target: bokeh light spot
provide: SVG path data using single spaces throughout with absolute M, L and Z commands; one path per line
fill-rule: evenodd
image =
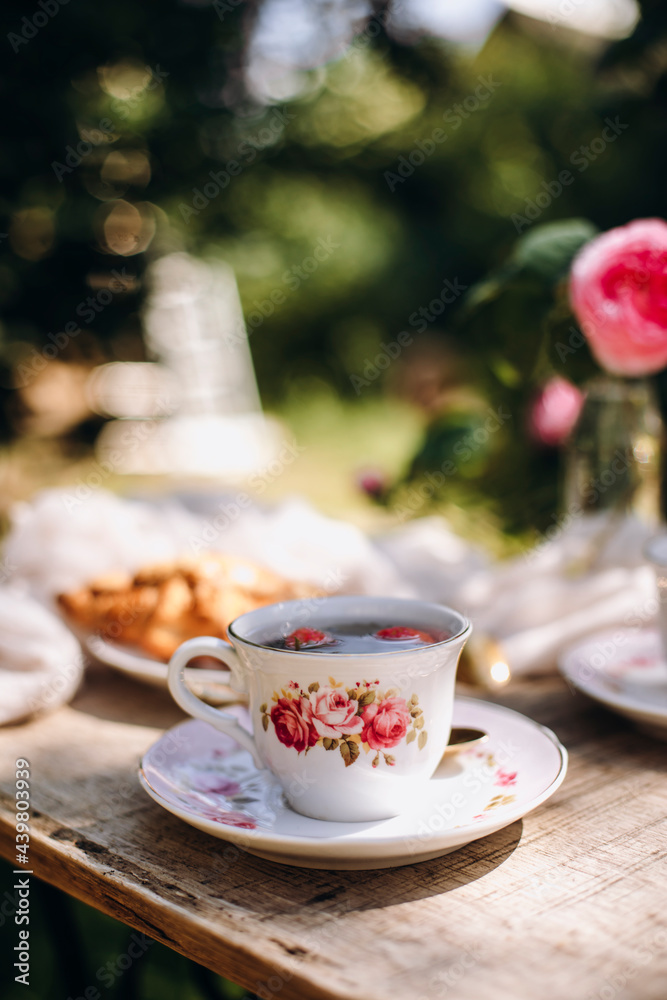
M 125 200 L 119 199 L 101 207 L 96 217 L 98 238 L 101 247 L 109 252 L 124 256 L 129 256 L 144 251 L 149 245 L 155 233 L 156 224 L 150 203 L 131 204 Z
M 45 207 L 34 207 L 21 210 L 14 215 L 11 222 L 9 232 L 10 244 L 14 253 L 26 260 L 37 261 L 47 256 L 52 251 L 55 235 L 55 230 L 52 210 Z
M 123 100 L 127 100 L 140 94 L 147 86 L 151 78 L 151 74 L 149 68 L 137 60 L 126 60 L 98 67 L 98 77 L 101 88 L 110 96 Z
M 149 183 L 151 176 L 151 168 L 149 160 L 145 153 L 139 150 L 126 149 L 112 151 L 106 156 L 100 172 L 102 182 L 109 184 L 131 184 L 143 187 Z

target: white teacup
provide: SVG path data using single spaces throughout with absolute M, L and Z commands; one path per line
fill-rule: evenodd
M 268 768 L 279 780 L 290 805 L 298 812 L 318 819 L 349 822 L 379 820 L 397 815 L 407 808 L 434 773 L 448 743 L 452 718 L 456 669 L 460 653 L 472 629 L 466 617 L 442 605 L 410 600 L 380 597 L 356 596 L 290 601 L 267 606 L 240 616 L 227 629 L 232 643 L 210 637 L 193 638 L 180 646 L 169 663 L 169 688 L 175 700 L 187 712 L 231 736 L 250 752 L 259 768 Z M 373 622 L 426 628 L 452 637 L 413 649 L 361 654 L 271 648 L 266 644 L 305 625 Z M 203 703 L 185 684 L 184 673 L 188 661 L 200 655 L 216 657 L 230 667 L 232 688 L 248 696 L 254 735 L 247 732 L 231 714 Z

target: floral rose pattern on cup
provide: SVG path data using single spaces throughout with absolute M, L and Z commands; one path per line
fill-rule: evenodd
M 276 704 L 272 707 L 270 715 L 280 742 L 289 747 L 295 747 L 299 753 L 313 745 L 317 739 L 317 734 L 310 725 L 308 720 L 304 717 L 303 708 L 304 699 L 300 698 L 296 699 L 288 695 L 277 700 Z M 264 728 L 268 728 L 268 722 L 264 722 Z
M 424 718 L 415 693 L 406 701 L 395 688 L 381 693 L 378 681 L 362 681 L 347 689 L 331 676 L 326 687 L 314 682 L 305 690 L 292 680 L 279 692 L 274 692 L 271 707 L 266 702 L 260 706 L 263 727 L 266 732 L 272 723 L 277 737 L 284 746 L 306 753 L 316 745 L 327 751 L 339 750 L 346 767 L 358 760 L 361 749 L 367 754 L 375 750 L 372 766 L 377 767 L 382 759 L 387 766 L 395 766 L 395 757 L 387 751 L 404 742 L 408 744 L 416 740 L 420 751 L 425 746 L 428 738 L 424 725 Z
M 362 740 L 375 750 L 384 750 L 397 745 L 405 736 L 409 727 L 413 721 L 406 701 L 399 697 L 387 697 L 383 700 L 374 702 L 364 708 L 362 712 L 363 723 Z
M 304 700 L 304 713 L 314 729 L 318 737 L 340 738 L 347 734 L 359 734 L 364 726 L 362 720 L 358 715 L 359 702 L 350 698 L 348 694 L 340 689 L 326 687 L 311 691 L 308 700 Z

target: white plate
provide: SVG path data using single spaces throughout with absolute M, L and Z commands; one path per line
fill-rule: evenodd
M 657 737 L 667 740 L 667 666 L 659 633 L 656 629 L 618 628 L 599 632 L 572 646 L 562 654 L 559 664 L 562 675 L 577 689 L 634 721 L 644 730 Z
M 204 722 L 190 720 L 165 733 L 144 755 L 139 773 L 141 784 L 157 803 L 192 826 L 265 859 L 306 868 L 350 870 L 393 867 L 430 859 L 450 852 L 513 823 L 547 800 L 564 781 L 568 754 L 552 732 L 514 711 L 475 699 L 461 698 L 455 702 L 454 721 L 455 726 L 485 729 L 491 738 L 485 745 L 444 757 L 427 793 L 411 811 L 384 821 L 356 823 L 323 822 L 300 815 L 287 806 L 274 776 L 255 767 L 249 754 Z M 234 708 L 241 719 L 244 709 Z
M 162 688 L 167 689 L 168 664 L 163 661 L 148 657 L 139 650 L 103 639 L 96 635 L 82 635 L 81 640 L 87 652 L 100 662 L 112 667 L 140 681 Z M 240 696 L 226 684 L 230 672 L 223 669 L 206 669 L 193 667 L 186 670 L 186 678 L 191 689 L 200 697 L 214 704 L 222 704 L 240 700 Z

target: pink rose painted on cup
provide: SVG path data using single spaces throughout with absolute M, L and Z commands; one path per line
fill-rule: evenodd
M 259 709 L 262 728 L 267 734 L 272 724 L 279 742 L 300 752 L 332 752 L 340 755 L 346 768 L 365 759 L 375 770 L 382 761 L 389 767 L 395 767 L 398 759 L 386 751 L 402 743 L 415 744 L 418 751 L 424 750 L 428 739 L 423 712 L 416 692 L 407 700 L 396 695 L 393 688 L 384 693 L 379 689 L 379 681 L 357 681 L 349 688 L 329 676 L 329 685 L 322 686 L 318 680 L 307 684 L 289 680 L 273 694 L 272 703 L 266 702 Z
M 324 687 L 310 693 L 310 698 L 304 705 L 304 714 L 319 737 L 338 738 L 344 735 L 359 734 L 363 727 L 362 719 L 357 715 L 358 707 L 358 702 L 350 698 L 344 690 L 328 687 Z
M 575 258 L 571 271 L 570 294 L 571 304 L 596 360 L 609 372 L 627 376 L 642 376 L 655 373 L 667 366 L 667 223 L 659 219 L 642 219 L 609 231 L 590 241 Z
M 546 383 L 534 401 L 529 416 L 529 431 L 532 438 L 541 444 L 552 447 L 563 444 L 571 433 L 579 417 L 584 400 L 584 394 L 574 385 L 560 376 L 555 376 Z
M 280 698 L 270 711 L 270 718 L 274 725 L 277 737 L 286 747 L 293 747 L 300 753 L 316 743 L 318 737 L 303 714 L 303 705 L 307 704 L 306 699 L 296 699 Z
M 399 697 L 389 697 L 380 702 L 374 702 L 364 708 L 362 715 L 363 723 L 362 742 L 367 743 L 372 749 L 381 750 L 392 748 L 403 740 L 412 721 L 411 715 L 405 700 Z

